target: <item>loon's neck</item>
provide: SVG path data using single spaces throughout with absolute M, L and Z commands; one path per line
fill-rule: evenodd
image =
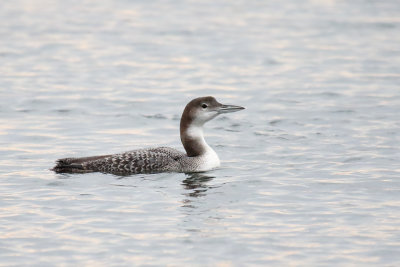
M 181 140 L 186 152 L 188 157 L 194 157 L 201 156 L 209 152 L 215 153 L 211 147 L 207 144 L 204 138 L 203 128 L 203 124 L 197 124 L 190 118 L 183 113 L 181 120 L 180 127 L 180 134 Z
M 203 128 L 202 126 L 198 126 L 190 125 L 190 126 L 182 131 L 181 129 L 181 140 L 184 147 L 188 156 L 190 157 L 194 157 L 203 155 L 207 153 L 208 151 L 212 150 L 210 146 L 206 143 L 205 138 L 204 140 Z

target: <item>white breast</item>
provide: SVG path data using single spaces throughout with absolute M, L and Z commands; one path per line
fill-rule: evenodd
M 215 168 L 219 166 L 220 166 L 220 160 L 218 156 L 214 150 L 210 147 L 207 144 L 207 149 L 205 154 L 201 155 L 199 158 L 200 163 L 197 171 L 207 171 Z

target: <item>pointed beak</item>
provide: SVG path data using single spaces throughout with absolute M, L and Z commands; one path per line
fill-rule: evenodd
M 244 107 L 233 105 L 222 105 L 217 109 L 219 110 L 217 110 L 219 114 L 226 113 L 234 112 L 239 111 L 245 109 Z

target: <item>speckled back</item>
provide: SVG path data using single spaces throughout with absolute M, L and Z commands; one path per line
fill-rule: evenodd
M 109 173 L 124 174 L 153 173 L 170 171 L 173 172 L 177 172 L 181 171 L 180 163 L 179 162 L 182 157 L 186 157 L 186 154 L 174 149 L 166 147 L 160 147 L 158 148 L 144 149 L 129 151 L 124 153 L 112 155 L 108 157 L 82 163 L 82 167 L 89 170 Z

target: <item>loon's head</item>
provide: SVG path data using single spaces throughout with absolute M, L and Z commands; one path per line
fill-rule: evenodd
M 203 154 L 210 150 L 212 150 L 206 143 L 203 136 L 203 125 L 208 121 L 220 114 L 238 111 L 244 109 L 243 107 L 232 105 L 224 105 L 220 103 L 213 97 L 208 96 L 206 97 L 201 97 L 194 99 L 187 104 L 183 112 L 180 123 L 180 135 L 182 143 L 189 157 L 198 156 Z
M 234 112 L 244 109 L 243 107 L 234 105 L 225 105 L 218 102 L 214 97 L 210 96 L 201 97 L 194 99 L 187 104 L 182 115 L 181 123 L 188 124 L 195 126 L 201 126 L 205 123 L 214 118 L 218 115 L 223 113 L 227 113 Z

